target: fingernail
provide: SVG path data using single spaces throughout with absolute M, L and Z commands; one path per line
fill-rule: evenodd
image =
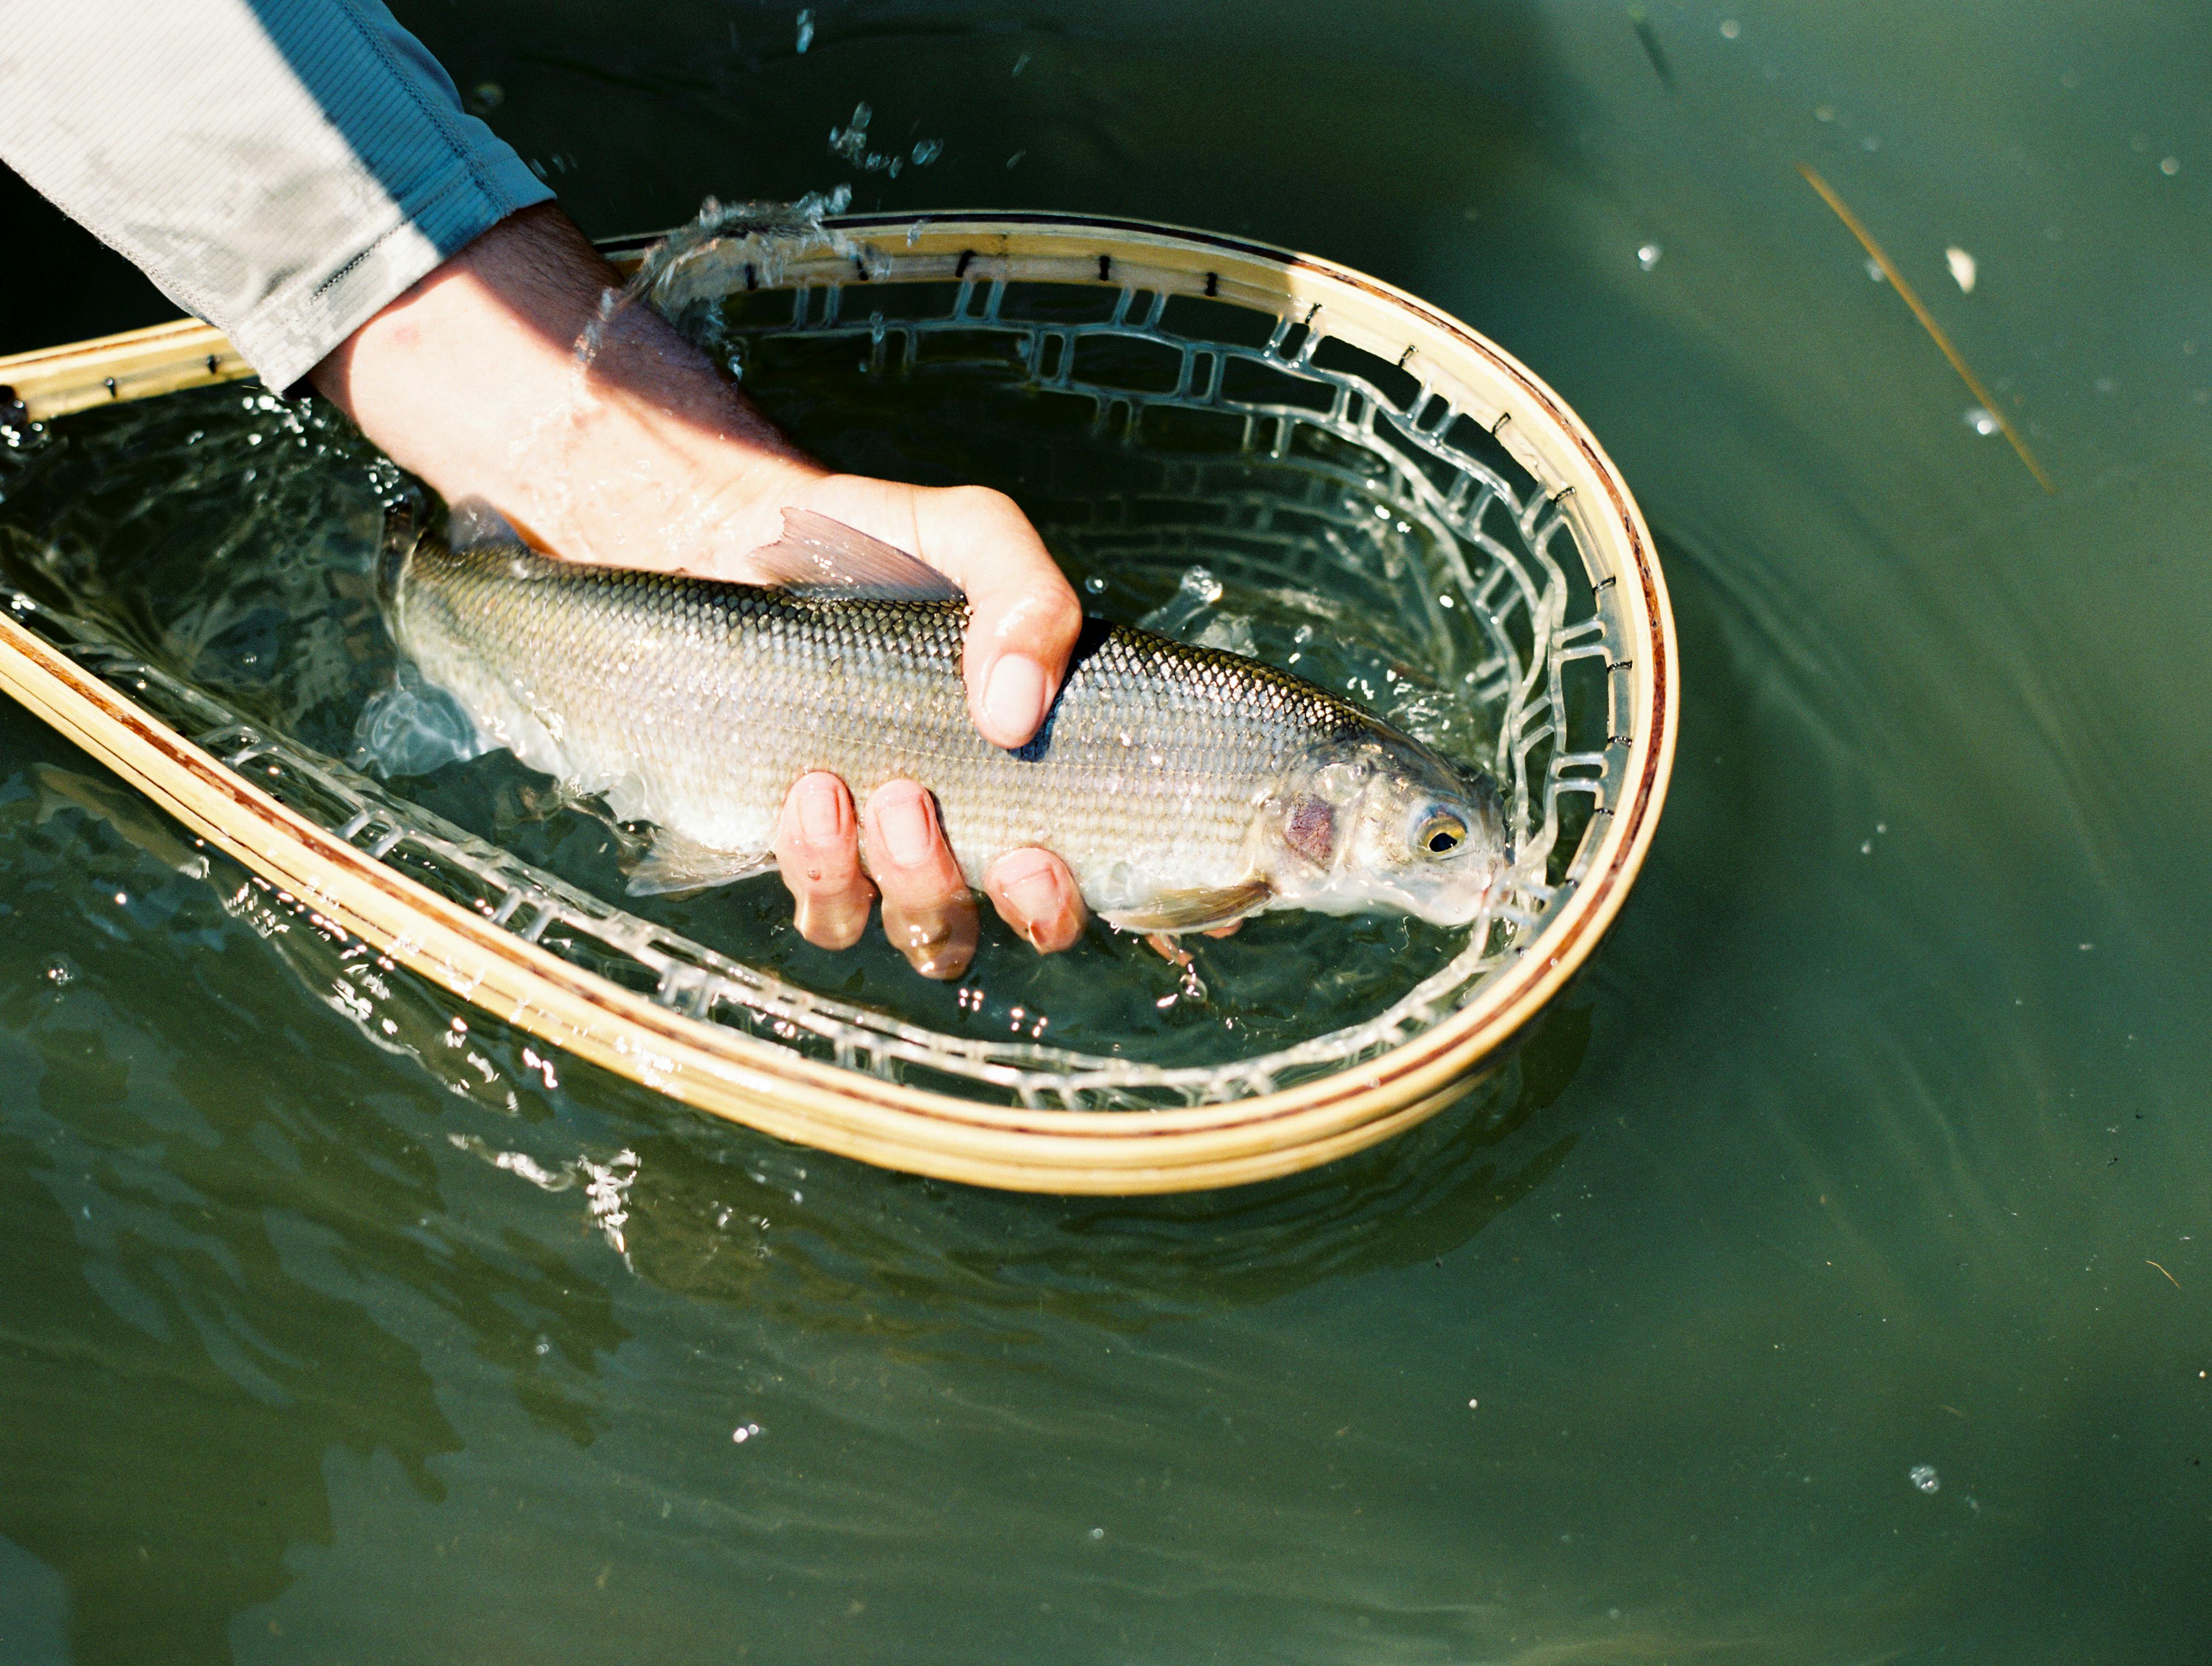
M 1020 745 L 1033 736 L 1044 721 L 1050 690 L 1044 671 L 1034 660 L 1012 653 L 1000 658 L 988 674 L 983 702 L 983 715 L 994 737 L 1017 738 L 1012 744 Z
M 1036 871 L 1014 880 L 1005 887 L 1004 896 L 1024 922 L 1025 931 L 1034 943 L 1038 928 L 1058 915 L 1063 902 L 1057 878 L 1049 867 L 1041 863 Z
M 801 830 L 810 842 L 817 845 L 834 843 L 842 832 L 842 806 L 837 787 L 828 780 L 810 777 L 802 781 L 799 788 L 798 814 Z
M 878 819 L 887 854 L 894 863 L 903 867 L 919 866 L 927 861 L 931 853 L 933 831 L 931 818 L 923 798 L 917 794 L 897 798 L 884 805 L 878 811 Z

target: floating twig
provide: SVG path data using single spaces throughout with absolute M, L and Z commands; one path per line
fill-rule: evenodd
M 2182 1288 L 2179 1285 L 2178 1280 L 2162 1265 L 2155 1261 L 2146 1258 L 2147 1263 L 2158 1270 L 2179 1290 Z
M 1856 238 L 1979 402 L 1995 421 L 2027 469 L 2046 493 L 2056 495 L 2056 488 L 1996 401 L 1985 389 L 1887 254 L 1829 184 L 1808 163 L 1798 163 L 1799 172 Z

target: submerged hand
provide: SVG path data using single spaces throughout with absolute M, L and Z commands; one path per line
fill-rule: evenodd
M 547 553 L 567 559 L 747 579 L 751 552 L 777 538 L 784 508 L 811 508 L 914 554 L 959 582 L 972 605 L 964 660 L 969 712 L 987 739 L 1012 748 L 1032 738 L 1050 706 L 1081 623 L 1080 605 L 1024 515 L 1004 495 L 978 488 L 927 489 L 830 472 L 805 456 L 649 307 L 629 306 L 602 319 L 600 297 L 620 279 L 563 215 L 546 205 L 514 215 L 458 252 L 357 331 L 310 374 L 316 389 L 345 409 L 373 441 L 449 500 L 484 498 Z M 886 784 L 856 817 L 849 792 L 831 775 L 800 781 L 786 803 L 775 846 L 802 935 L 828 948 L 857 941 L 878 885 L 887 931 L 920 970 L 935 977 L 958 976 L 974 953 L 976 912 L 925 792 L 909 781 Z M 1042 951 L 1069 946 L 1083 928 L 1083 904 L 1065 865 L 1048 852 L 1025 849 L 1001 857 L 985 882 L 999 913 Z M 586 361 L 576 345 L 596 324 L 599 345 Z
M 962 585 L 972 606 L 963 661 L 970 714 L 987 739 L 1011 748 L 1030 739 L 1048 713 L 1082 619 L 1073 595 L 1019 508 L 1001 494 L 975 488 L 932 490 L 852 476 L 822 476 L 796 487 L 792 507 L 809 508 L 916 555 Z M 911 781 L 881 786 L 856 820 L 850 792 L 836 776 L 817 772 L 795 783 L 784 808 L 775 848 L 801 934 L 821 947 L 848 947 L 865 931 L 871 897 L 880 890 L 884 932 L 925 976 L 955 979 L 970 964 L 978 937 L 975 900 L 945 839 L 929 793 Z M 1042 952 L 1067 949 L 1079 938 L 1087 915 L 1072 876 L 1057 855 L 1031 848 L 1000 856 L 986 876 L 985 889 L 1002 918 Z M 747 577 L 742 559 L 722 570 L 724 577 Z
M 952 979 L 967 969 L 977 942 L 977 915 L 972 896 L 942 836 L 930 795 L 913 781 L 892 781 L 877 789 L 857 819 L 850 792 L 837 776 L 817 771 L 796 782 L 784 806 L 775 847 L 783 879 L 795 897 L 795 926 L 808 941 L 833 949 L 855 944 L 866 927 L 872 899 L 881 891 L 884 930 L 890 939 L 926 976 Z M 1000 916 L 1043 952 L 1066 949 L 1079 938 L 1086 915 L 1079 895 L 1064 864 L 1049 852 L 1027 848 L 1002 855 L 987 875 L 986 889 Z M 865 872 L 859 850 L 864 836 L 867 857 Z

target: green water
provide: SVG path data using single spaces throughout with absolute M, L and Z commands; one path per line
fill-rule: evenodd
M 1495 334 L 1574 402 L 1635 484 L 1661 541 L 1683 639 L 1683 748 L 1659 844 L 1616 933 L 1495 1096 L 1332 1170 L 1222 1197 L 1086 1204 L 988 1195 L 878 1173 L 720 1128 L 479 1022 L 473 1045 L 500 1090 L 471 1095 L 295 976 L 298 948 L 231 883 L 178 873 L 191 854 L 34 719 L 0 709 L 0 1635 L 7 1660 L 1766 1661 L 2195 1662 L 2212 1646 L 2212 1152 L 2204 1096 L 2208 652 L 2207 25 L 2181 8 L 1729 9 L 1645 4 L 1668 79 L 1613 6 L 822 7 L 805 55 L 782 8 L 403 7 L 463 83 L 500 82 L 499 124 L 599 233 L 673 222 L 703 195 L 784 195 L 857 176 L 859 207 L 995 204 L 1139 213 L 1302 244 L 1403 283 Z M 1963 420 L 1972 398 L 1795 169 L 1814 162 L 1866 221 L 2023 430 L 2059 492 Z M 944 140 L 933 165 L 858 176 L 823 141 L 865 99 L 878 141 Z M 440 1032 L 441 998 L 403 980 L 386 992 L 403 1037 Z M 137 320 L 85 318 L 88 281 L 52 301 L 53 337 Z M 1953 244 L 1979 263 L 1971 295 L 1945 272 Z

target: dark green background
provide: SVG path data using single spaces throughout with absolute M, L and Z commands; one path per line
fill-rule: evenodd
M 704 197 L 788 196 L 853 178 L 859 207 L 1037 206 L 1141 214 L 1297 244 L 1404 283 L 1496 336 L 1566 394 L 1613 452 L 1660 535 L 1681 633 L 1686 711 L 1673 802 L 1638 892 L 1592 972 L 1493 1100 L 1323 1174 L 1233 1196 L 1082 1204 L 964 1193 L 775 1146 L 659 1101 L 474 1021 L 489 1085 L 438 1042 L 457 1009 L 403 978 L 365 1023 L 329 1005 L 329 966 L 162 861 L 161 829 L 27 714 L 0 713 L 0 1659 L 171 1660 L 2195 1662 L 2212 1652 L 2212 1118 L 2207 1116 L 2208 403 L 2209 24 L 2191 6 L 1647 6 L 1663 78 L 1626 8 L 1607 4 L 823 4 L 803 57 L 790 6 L 404 5 L 462 86 L 499 82 L 495 122 L 598 234 L 672 223 Z M 11 196 L 9 349 L 147 321 L 167 310 Z M 1794 166 L 1818 165 L 1875 231 L 2037 449 L 2057 496 L 1963 419 L 1972 398 Z M 486 1158 L 517 1150 L 543 1167 L 636 1158 L 618 1254 L 586 1207 Z M 858 177 L 824 140 L 866 99 L 878 147 L 941 138 L 934 166 Z M 1945 274 L 1947 245 L 1980 262 L 1971 295 Z

